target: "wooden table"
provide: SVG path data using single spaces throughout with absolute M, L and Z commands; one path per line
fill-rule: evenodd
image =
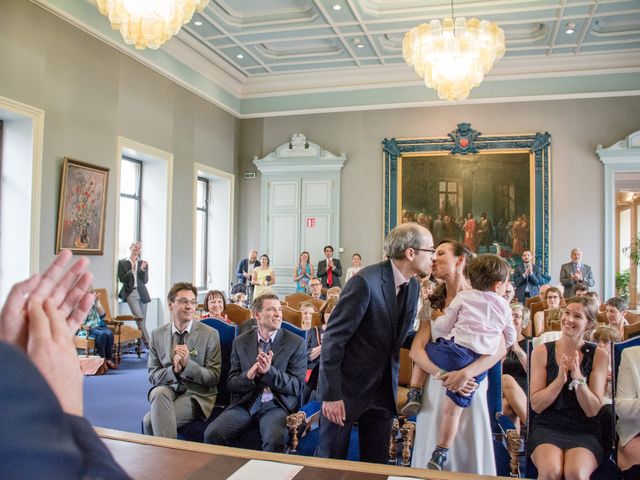
M 97 433 L 103 440 L 119 464 L 136 480 L 152 479 L 157 480 L 187 479 L 192 480 L 214 480 L 227 478 L 251 459 L 271 461 L 305 466 L 295 477 L 295 480 L 385 480 L 391 475 L 438 480 L 450 480 L 498 478 L 475 475 L 427 470 L 384 465 L 262 452 L 203 444 L 148 436 L 100 428 L 96 428 Z

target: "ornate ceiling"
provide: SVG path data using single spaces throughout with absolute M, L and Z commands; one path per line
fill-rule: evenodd
M 32 0 L 40 5 L 143 62 L 241 118 L 302 112 L 442 104 L 433 91 L 424 87 L 412 68 L 403 64 L 401 43 L 405 32 L 419 23 L 451 15 L 450 1 L 435 0 L 214 0 L 158 52 L 138 51 L 126 45 L 89 0 Z M 467 102 L 482 102 L 640 94 L 640 0 L 458 0 L 454 2 L 455 16 L 474 17 L 495 22 L 505 31 L 507 52 L 481 86 L 473 90 Z M 575 32 L 567 33 L 570 23 Z

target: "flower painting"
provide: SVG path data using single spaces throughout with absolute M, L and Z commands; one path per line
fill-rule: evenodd
M 106 197 L 109 169 L 95 166 L 67 158 L 65 158 L 63 167 L 56 244 L 56 253 L 63 249 L 70 249 L 75 253 L 101 255 L 103 250 Z

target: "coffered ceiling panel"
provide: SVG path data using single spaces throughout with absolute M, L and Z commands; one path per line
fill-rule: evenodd
M 209 98 L 209 90 L 224 89 L 242 105 L 251 105 L 251 112 L 224 104 L 238 116 L 269 114 L 277 103 L 282 111 L 318 110 L 324 103 L 319 94 L 353 89 L 363 98 L 343 107 L 354 108 L 366 103 L 365 92 L 374 103 L 392 105 L 409 103 L 407 86 L 421 87 L 412 91 L 421 92 L 413 103 L 440 102 L 402 59 L 402 40 L 407 30 L 421 23 L 451 15 L 450 0 L 214 0 L 161 49 L 162 53 L 138 52 L 127 46 L 109 28 L 107 19 L 96 12 L 93 0 L 31 0 L 37 3 Z M 498 24 L 506 33 L 506 55 L 487 76 L 485 83 L 548 79 L 544 87 L 532 84 L 531 89 L 568 96 L 566 79 L 600 76 L 594 95 L 640 93 L 640 0 L 454 0 L 454 17 L 488 19 Z M 499 97 L 510 88 L 482 85 L 472 91 L 469 101 Z M 217 88 L 204 88 L 201 81 L 193 82 L 194 74 L 215 84 Z M 260 108 L 258 99 L 272 98 Z M 379 88 L 386 89 L 384 100 L 380 100 Z M 171 61 L 155 58 L 163 55 L 171 57 Z M 224 102 L 219 98 L 210 98 L 217 103 Z M 301 102 L 303 95 L 314 95 Z

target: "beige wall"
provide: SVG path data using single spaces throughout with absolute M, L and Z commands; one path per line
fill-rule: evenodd
M 25 0 L 1 0 L 0 5 L 0 95 L 44 110 L 45 118 L 42 188 L 42 214 L 40 226 L 40 266 L 48 265 L 54 252 L 58 197 L 62 161 L 65 156 L 110 168 L 113 176 L 109 182 L 104 256 L 91 257 L 96 285 L 111 287 L 116 247 L 114 243 L 115 209 L 119 187 L 115 183 L 117 137 L 121 136 L 174 154 L 173 198 L 171 239 L 168 247 L 171 252 L 170 281 L 192 280 L 193 204 L 193 163 L 197 162 L 234 173 L 236 130 L 239 122 L 232 116 L 73 26 Z M 151 292 L 153 296 L 164 297 L 165 292 Z
M 552 171 L 551 272 L 554 282 L 558 281 L 560 265 L 569 260 L 569 250 L 578 245 L 584 249 L 584 260 L 593 267 L 596 280 L 596 290 L 601 291 L 603 257 L 603 169 L 594 150 L 599 143 L 608 146 L 640 128 L 640 97 L 635 97 L 456 106 L 291 116 L 244 121 L 261 138 L 251 138 L 253 149 L 263 148 L 257 155 L 263 156 L 289 140 L 293 133 L 304 133 L 308 140 L 336 154 L 345 152 L 347 156 L 342 178 L 341 244 L 345 251 L 342 258 L 349 258 L 354 251 L 359 251 L 367 265 L 380 259 L 382 244 L 382 139 L 395 137 L 441 137 L 454 130 L 459 122 L 465 121 L 484 134 L 522 134 L 548 131 L 552 136 L 551 157 Z M 250 184 L 243 182 L 240 187 L 241 196 L 238 233 L 240 251 L 259 242 L 259 229 L 251 206 L 259 201 L 259 180 Z M 240 149 L 240 169 L 253 170 L 248 153 Z

